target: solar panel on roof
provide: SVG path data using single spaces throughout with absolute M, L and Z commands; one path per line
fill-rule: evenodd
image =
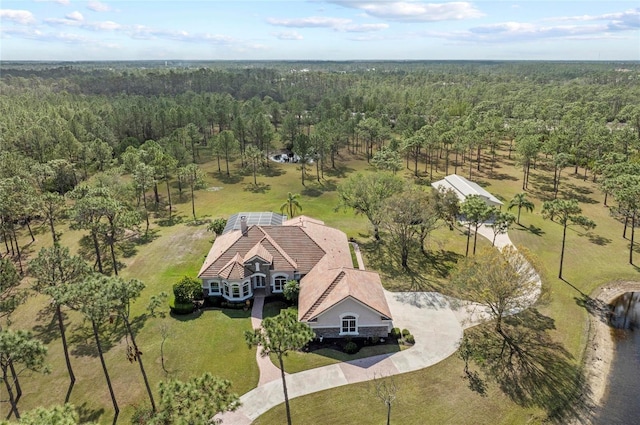
M 234 230 L 239 230 L 241 227 L 241 222 L 242 216 L 246 218 L 247 225 L 274 226 L 280 226 L 287 219 L 286 215 L 270 212 L 240 212 L 230 216 L 224 229 L 223 234 Z

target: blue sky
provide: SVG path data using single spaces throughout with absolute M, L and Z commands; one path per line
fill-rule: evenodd
M 158 0 L 118 1 L 26 0 L 21 1 L 1 0 L 0 5 L 0 60 L 152 60 L 156 59 L 201 60 L 401 60 L 419 59 L 558 60 L 640 60 L 640 5 L 639 1 L 541 0 L 517 1 L 467 1 L 444 2 L 413 0 L 394 1 L 370 0 L 345 0 L 341 1 L 299 0 L 272 1 L 216 0 L 179 1 Z

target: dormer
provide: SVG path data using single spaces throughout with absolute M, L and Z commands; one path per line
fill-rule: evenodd
M 258 242 L 246 253 L 243 260 L 245 265 L 249 266 L 257 264 L 256 271 L 259 271 L 259 265 L 261 262 L 266 264 L 271 265 L 273 261 L 273 256 L 265 247 L 261 242 Z

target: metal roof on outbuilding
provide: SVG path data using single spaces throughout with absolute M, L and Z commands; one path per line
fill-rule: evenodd
M 501 201 L 476 183 L 456 174 L 448 175 L 443 179 L 432 183 L 431 186 L 437 189 L 443 188 L 445 189 L 452 189 L 457 195 L 461 202 L 465 200 L 467 196 L 476 195 L 484 199 L 487 204 L 496 206 L 503 205 Z

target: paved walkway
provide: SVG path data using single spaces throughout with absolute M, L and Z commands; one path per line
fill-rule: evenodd
M 456 352 L 463 335 L 463 330 L 482 322 L 489 317 L 484 306 L 478 304 L 447 297 L 435 292 L 384 292 L 392 314 L 394 327 L 410 329 L 417 343 L 412 347 L 402 351 L 321 367 L 287 375 L 287 386 L 290 399 L 335 387 L 370 380 L 377 376 L 387 376 L 410 372 L 431 366 L 443 360 Z M 242 405 L 237 411 L 215 416 L 226 424 L 247 425 L 264 413 L 284 401 L 280 372 L 267 358 L 263 358 L 257 355 L 261 373 L 258 387 L 241 396 Z M 252 322 L 256 328 L 262 316 L 261 310 L 257 312 L 258 303 L 263 304 L 264 297 L 259 302 L 256 298 L 252 312 Z M 508 236 L 504 234 L 496 237 L 495 245 L 499 248 L 512 244 Z M 493 241 L 493 230 L 482 225 L 477 233 Z M 361 267 L 363 266 L 361 255 L 358 259 Z
M 260 373 L 258 387 L 262 386 L 272 381 L 281 379 L 280 369 L 273 364 L 268 356 L 264 357 L 260 355 L 260 348 L 256 352 L 256 359 Z M 261 326 L 265 296 L 264 294 L 254 296 L 253 306 L 251 313 L 251 320 L 253 329 L 257 329 Z
M 356 242 L 350 242 L 354 250 L 355 255 L 358 263 L 358 268 L 361 270 L 365 270 L 365 268 L 363 258 L 359 246 Z

